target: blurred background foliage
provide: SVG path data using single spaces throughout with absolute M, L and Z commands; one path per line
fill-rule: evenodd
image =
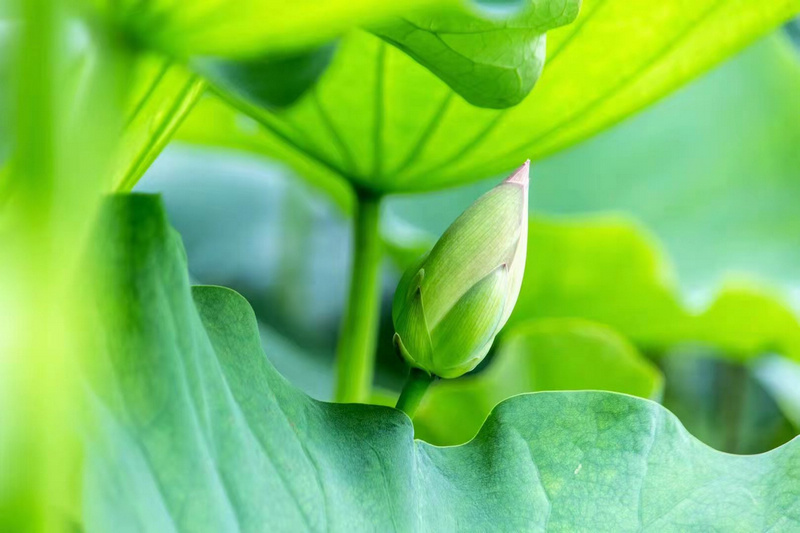
M 800 162 L 800 55 L 790 39 L 791 28 L 783 28 L 751 45 L 736 56 L 645 111 L 582 144 L 540 161 L 532 167 L 530 240 L 527 271 L 518 308 L 491 359 L 463 381 L 436 384 L 416 422 L 418 435 L 438 444 L 468 441 L 496 401 L 524 391 L 591 388 L 615 390 L 663 401 L 694 434 L 718 450 L 755 454 L 787 441 L 798 432 L 800 333 L 797 318 L 800 300 L 800 221 L 796 208 Z M 171 218 L 186 244 L 191 274 L 197 282 L 232 287 L 250 300 L 259 318 L 267 354 L 283 374 L 315 398 L 331 399 L 334 348 L 349 277 L 350 237 L 348 212 L 338 197 L 299 179 L 292 170 L 256 153 L 175 143 L 156 162 L 136 190 L 162 192 Z M 400 273 L 409 260 L 431 245 L 457 214 L 498 180 L 493 179 L 445 191 L 388 197 L 383 207 L 381 232 L 386 243 L 376 402 L 391 403 L 403 378 L 403 366 L 391 350 L 390 299 Z M 198 118 L 192 114 L 180 138 L 193 140 Z M 238 131 L 256 135 L 258 124 L 240 119 Z M 217 104 L 209 101 L 192 112 L 201 117 Z

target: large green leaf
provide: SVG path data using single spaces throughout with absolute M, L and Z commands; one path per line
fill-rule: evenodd
M 90 366 L 88 407 L 95 418 L 86 435 L 83 510 L 86 531 L 155 531 L 360 530 L 544 529 L 565 530 L 788 530 L 800 526 L 800 500 L 796 480 L 800 473 L 800 444 L 796 441 L 761 456 L 722 455 L 691 438 L 673 416 L 657 404 L 623 395 L 596 392 L 546 393 L 519 396 L 498 406 L 475 439 L 464 446 L 440 448 L 413 440 L 410 420 L 398 411 L 380 407 L 327 404 L 309 399 L 281 378 L 263 355 L 251 309 L 241 297 L 226 289 L 210 287 L 189 288 L 184 257 L 177 234 L 169 228 L 157 200 L 144 196 L 115 197 L 102 220 L 100 281 L 105 291 L 96 314 L 106 334 L 99 338 L 107 356 Z
M 423 11 L 410 11 L 401 16 L 393 17 L 371 26 L 371 31 L 407 53 L 443 80 L 457 93 L 473 104 L 484 107 L 502 108 L 517 104 L 529 93 L 541 74 L 545 53 L 545 31 L 569 23 L 578 15 L 579 0 L 526 0 L 518 9 L 483 9 L 473 5 L 450 5 Z M 217 83 L 220 89 L 268 110 L 284 107 L 294 102 L 320 75 L 330 59 L 332 48 L 298 52 L 275 58 L 273 52 L 264 57 L 242 60 L 205 60 L 198 63 L 204 74 Z
M 620 392 L 656 400 L 660 399 L 663 383 L 659 370 L 640 355 L 630 343 L 609 328 L 582 320 L 566 319 L 531 321 L 520 325 L 504 335 L 498 351 L 484 372 L 456 380 L 439 380 L 431 388 L 423 400 L 414 418 L 415 433 L 418 438 L 437 445 L 452 445 L 467 442 L 477 433 L 487 416 L 498 403 L 517 394 L 540 391 L 583 390 L 600 390 Z
M 527 158 L 537 159 L 573 144 L 618 121 L 664 95 L 768 31 L 800 9 L 799 0 L 745 0 L 725 1 L 713 0 L 631 4 L 621 0 L 588 0 L 575 23 L 548 33 L 548 63 L 538 87 L 519 105 L 502 111 L 476 108 L 457 96 L 444 82 L 398 49 L 363 31 L 345 35 L 336 58 L 315 89 L 290 110 L 275 115 L 249 106 L 239 106 L 263 125 L 263 129 L 246 129 L 233 111 L 219 108 L 219 102 L 207 101 L 195 112 L 180 135 L 184 140 L 245 148 L 283 160 L 312 182 L 327 183 L 343 178 L 380 192 L 414 191 L 436 189 L 495 175 L 518 165 Z

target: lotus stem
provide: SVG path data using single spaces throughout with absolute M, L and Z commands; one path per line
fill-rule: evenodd
M 364 403 L 369 401 L 373 376 L 376 342 L 379 323 L 380 303 L 380 269 L 382 257 L 382 246 L 379 229 L 380 196 L 359 193 L 355 212 L 353 260 L 348 300 L 337 347 L 337 372 L 335 392 L 335 401 L 346 403 Z
M 412 420 L 425 394 L 434 378 L 432 375 L 420 369 L 411 367 L 408 377 L 396 405 L 396 409 L 404 411 Z

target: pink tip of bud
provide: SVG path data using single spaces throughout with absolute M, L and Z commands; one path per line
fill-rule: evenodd
M 524 164 L 518 168 L 504 181 L 507 183 L 515 183 L 527 188 L 529 181 L 529 174 L 530 160 L 526 160 Z

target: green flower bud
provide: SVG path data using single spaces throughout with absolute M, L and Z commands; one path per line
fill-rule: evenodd
M 506 323 L 519 295 L 525 263 L 527 243 L 529 161 L 507 179 L 480 198 L 455 220 L 432 249 L 405 273 L 398 286 L 393 300 L 394 343 L 399 352 L 410 365 L 444 378 L 455 378 L 471 370 L 485 357 L 498 333 Z

